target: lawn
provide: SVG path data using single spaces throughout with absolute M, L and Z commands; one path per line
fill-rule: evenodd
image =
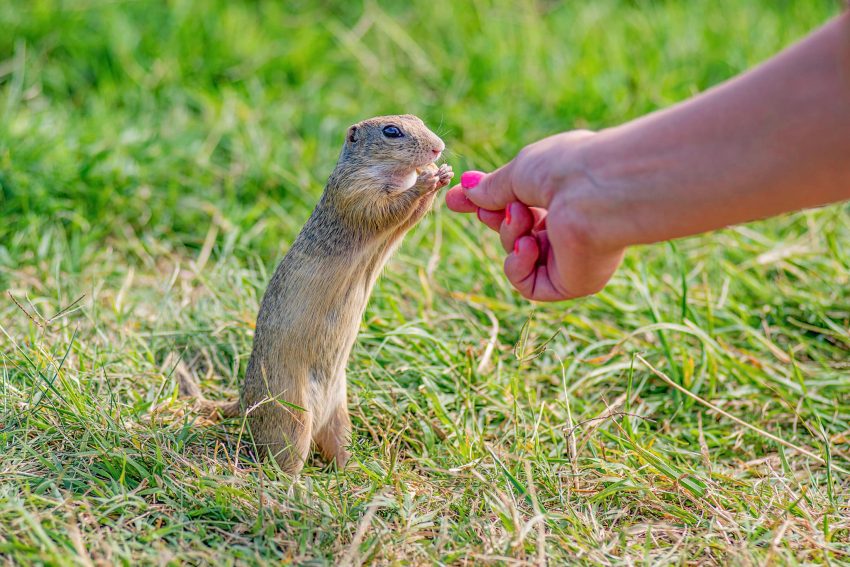
M 501 247 L 475 220 L 449 213 L 442 202 L 407 238 L 377 284 L 349 365 L 349 400 L 354 424 L 353 461 L 341 472 L 315 456 L 294 480 L 253 459 L 237 423 L 210 423 L 179 397 L 170 355 L 181 355 L 213 399 L 235 396 L 247 363 L 258 304 L 271 273 L 308 216 L 336 160 L 347 125 L 372 115 L 407 112 L 419 115 L 445 139 L 454 170 L 495 168 L 536 138 L 570 128 L 604 128 L 679 101 L 760 62 L 839 11 L 835 1 L 593 1 L 360 2 L 3 0 L 0 11 L 0 559 L 11 564 L 494 564 L 848 564 L 850 556 L 850 206 L 833 206 L 661 245 L 634 248 L 606 290 L 593 297 L 560 304 L 531 304 L 512 291 L 501 272 Z

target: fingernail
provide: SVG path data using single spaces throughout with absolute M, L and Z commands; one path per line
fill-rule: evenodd
M 511 212 L 512 204 L 508 204 L 508 205 L 505 210 L 505 215 L 506 225 L 510 225 L 511 221 Z
M 516 239 L 514 245 L 514 254 L 518 254 L 519 252 L 519 247 L 520 239 Z
M 461 176 L 461 186 L 465 189 L 469 189 L 477 186 L 485 175 L 485 173 L 478 171 L 465 171 Z

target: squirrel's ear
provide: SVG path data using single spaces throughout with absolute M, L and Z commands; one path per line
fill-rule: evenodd
M 348 141 L 353 143 L 357 141 L 357 126 L 355 125 L 353 126 L 352 126 L 348 129 L 347 138 Z

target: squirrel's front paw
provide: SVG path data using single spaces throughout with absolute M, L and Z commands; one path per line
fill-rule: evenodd
M 447 185 L 452 179 L 454 174 L 451 165 L 445 164 L 438 167 L 432 163 L 428 167 L 422 169 L 418 175 L 416 186 L 422 194 L 433 192 Z
M 454 175 L 452 167 L 448 164 L 442 164 L 439 168 L 436 174 L 438 178 L 437 184 L 437 188 L 441 188 L 449 184 Z
M 430 166 L 422 169 L 419 173 L 416 182 L 414 186 L 420 194 L 425 194 L 437 190 L 439 186 L 439 171 L 432 163 Z

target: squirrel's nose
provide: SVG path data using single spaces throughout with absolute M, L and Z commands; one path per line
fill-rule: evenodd
M 441 145 L 433 148 L 432 149 L 432 153 L 435 157 L 435 158 L 439 156 L 445 148 L 445 144 L 440 144 Z

